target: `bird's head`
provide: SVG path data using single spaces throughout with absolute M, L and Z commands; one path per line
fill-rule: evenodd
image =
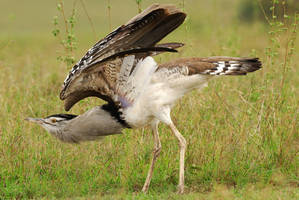
M 43 118 L 31 118 L 31 117 L 24 119 L 30 122 L 36 123 L 40 125 L 45 129 L 52 134 L 56 134 L 67 125 L 70 121 L 76 117 L 77 117 L 76 115 L 66 114 L 56 114 Z

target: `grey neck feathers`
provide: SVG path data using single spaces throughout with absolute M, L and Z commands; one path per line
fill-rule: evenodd
M 51 133 L 55 136 L 58 137 L 61 141 L 65 142 L 74 143 L 78 143 L 82 141 L 88 141 L 100 139 L 104 136 L 117 134 L 121 134 L 123 129 L 127 127 L 121 123 L 116 119 L 112 117 L 110 113 L 103 109 L 99 106 L 97 106 L 88 111 L 81 115 L 80 115 L 75 118 L 69 120 L 62 129 L 59 130 L 55 133 Z

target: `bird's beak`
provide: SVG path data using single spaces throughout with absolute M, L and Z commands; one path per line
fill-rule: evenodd
M 43 120 L 42 118 L 34 118 L 28 117 L 30 118 L 27 118 L 24 120 L 35 123 L 42 124 Z

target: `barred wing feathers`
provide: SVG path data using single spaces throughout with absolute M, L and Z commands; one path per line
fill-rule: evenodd
M 214 56 L 216 57 L 198 58 L 183 58 L 159 65 L 159 70 L 165 68 L 169 69 L 176 68 L 186 68 L 188 71 L 188 75 L 198 74 L 205 75 L 246 75 L 247 73 L 255 71 L 261 68 L 261 63 L 258 58 L 240 58 L 236 57 Z

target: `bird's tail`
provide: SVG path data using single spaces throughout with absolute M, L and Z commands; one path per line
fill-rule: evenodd
M 246 58 L 226 57 L 209 57 L 211 58 L 204 59 L 202 60 L 211 63 L 213 63 L 214 67 L 207 69 L 200 73 L 201 74 L 216 75 L 245 75 L 250 72 L 253 72 L 261 68 L 261 63 L 258 58 Z

